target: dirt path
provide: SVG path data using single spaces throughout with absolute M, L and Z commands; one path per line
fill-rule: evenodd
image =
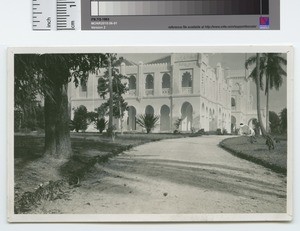
M 217 146 L 224 136 L 207 136 L 201 137 L 166 140 L 142 145 L 124 153 L 103 165 L 97 165 L 87 176 L 81 187 L 75 189 L 69 200 L 59 200 L 52 202 L 46 202 L 32 212 L 37 213 L 106 214 L 151 213 L 257 213 L 272 213 L 285 212 L 286 202 L 286 177 L 275 173 L 261 166 L 233 156 Z

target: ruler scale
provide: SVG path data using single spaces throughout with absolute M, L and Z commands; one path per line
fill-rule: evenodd
M 75 30 L 80 29 L 81 22 L 80 21 L 80 0 L 32 0 L 33 11 L 32 14 L 33 30 L 40 31 L 63 30 Z
M 33 17 L 33 25 L 33 30 L 46 31 L 48 31 L 53 30 L 55 25 L 53 24 L 53 20 L 55 20 L 55 6 L 52 1 L 46 0 L 33 0 L 33 5 L 32 3 L 33 9 L 33 13 L 32 11 Z
M 56 15 L 57 13 L 57 30 L 75 30 L 76 28 L 77 23 L 79 23 L 79 20 L 75 20 L 78 18 L 78 5 L 77 1 L 73 0 L 74 1 L 62 0 L 57 0 Z
M 32 0 L 32 4 L 33 16 L 32 20 L 33 30 L 47 31 L 54 30 L 64 31 L 65 30 L 175 30 L 257 30 L 261 29 L 280 30 L 280 0 Z

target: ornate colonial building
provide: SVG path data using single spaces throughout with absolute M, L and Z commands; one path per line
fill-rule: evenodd
M 146 113 L 158 115 L 160 118 L 158 126 L 153 130 L 156 132 L 169 132 L 175 129 L 174 124 L 177 119 L 182 119 L 180 127 L 180 131 L 187 131 L 203 129 L 206 131 L 215 131 L 219 128 L 230 132 L 235 129 L 240 122 L 250 122 L 251 118 L 256 118 L 256 114 L 252 107 L 253 98 L 250 93 L 250 81 L 247 80 L 245 71 L 232 71 L 225 69 L 219 64 L 215 67 L 209 67 L 208 54 L 183 54 L 172 54 L 166 57 L 146 63 L 140 62 L 137 64 L 124 60 L 119 67 L 121 74 L 128 76 L 127 85 L 129 89 L 125 96 L 126 101 L 129 106 L 129 110 L 125 114 L 124 119 L 123 129 L 130 131 L 136 130 L 140 131 L 142 129 L 135 123 L 137 115 Z M 94 74 L 90 74 L 87 83 L 77 88 L 70 84 L 69 95 L 72 108 L 84 105 L 89 111 L 93 111 L 105 101 L 100 98 L 97 92 L 98 80 L 104 73 L 98 75 Z M 120 121 L 116 119 L 114 123 L 119 130 L 120 128 Z M 91 126 L 88 130 L 93 130 Z

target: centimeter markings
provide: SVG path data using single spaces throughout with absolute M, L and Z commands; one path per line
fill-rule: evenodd
M 78 23 L 79 23 L 78 16 L 80 13 L 78 10 L 78 5 L 79 5 L 76 0 L 57 0 L 56 10 L 57 20 L 57 30 L 74 30 L 78 28 L 77 22 Z
M 32 14 L 33 30 L 40 31 L 63 30 L 73 30 L 80 29 L 80 0 L 32 0 L 33 11 Z

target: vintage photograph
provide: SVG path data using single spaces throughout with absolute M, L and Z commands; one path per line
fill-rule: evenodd
M 9 222 L 58 221 L 63 222 L 106 221 L 124 222 L 129 221 L 225 221 L 272 220 L 283 221 L 292 219 L 292 181 L 291 177 L 292 145 L 292 51 L 292 47 L 171 47 L 49 48 L 11 48 L 8 55 L 9 71 L 9 135 L 8 166 Z

